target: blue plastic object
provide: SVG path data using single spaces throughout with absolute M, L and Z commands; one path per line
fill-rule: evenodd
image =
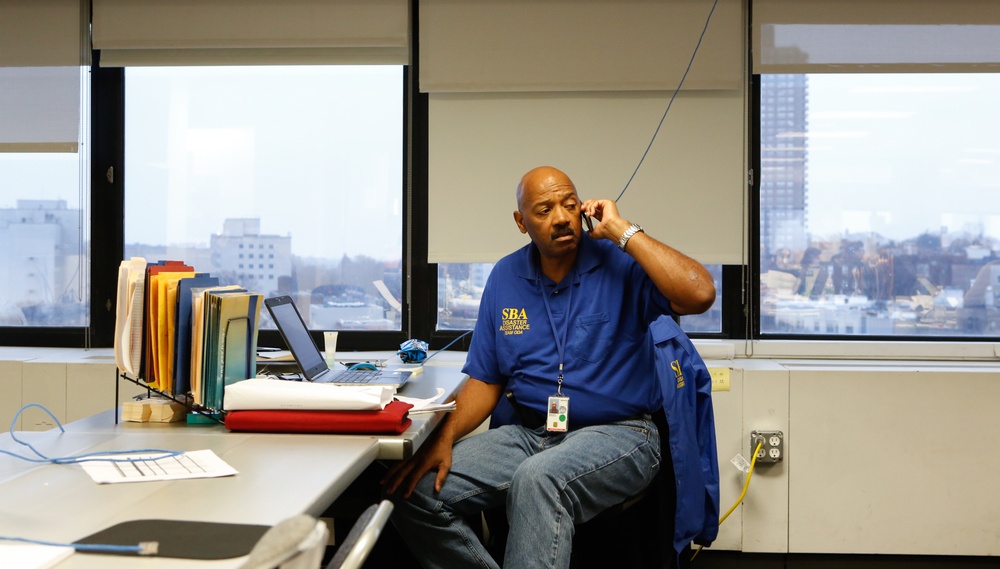
M 428 346 L 426 342 L 416 339 L 410 339 L 400 345 L 400 349 L 397 353 L 400 357 L 403 363 L 421 363 L 426 359 Z

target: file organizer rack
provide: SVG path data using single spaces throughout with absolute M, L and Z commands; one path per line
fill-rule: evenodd
M 119 423 L 118 403 L 120 399 L 120 387 L 119 380 L 124 380 L 141 387 L 147 390 L 147 396 L 154 394 L 165 398 L 182 405 L 189 411 L 188 423 L 199 422 L 191 420 L 192 415 L 196 418 L 202 417 L 209 420 L 204 422 L 212 422 L 224 424 L 222 417 L 223 412 L 219 410 L 207 408 L 194 404 L 191 397 L 186 395 L 182 398 L 178 398 L 168 393 L 152 387 L 147 383 L 141 379 L 132 377 L 125 372 L 116 369 L 115 374 L 115 398 L 114 409 L 116 409 L 115 416 L 115 424 Z

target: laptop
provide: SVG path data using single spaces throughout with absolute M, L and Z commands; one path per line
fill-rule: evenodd
M 401 386 L 413 372 L 405 370 L 336 370 L 330 369 L 308 330 L 291 297 L 286 295 L 264 299 L 264 303 L 289 350 L 300 368 L 305 379 L 312 382 L 339 385 L 378 385 Z

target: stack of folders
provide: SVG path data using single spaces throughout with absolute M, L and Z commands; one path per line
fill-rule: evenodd
M 184 262 L 171 260 L 148 263 L 142 257 L 134 257 L 120 264 L 114 346 L 116 363 L 121 373 L 145 382 L 149 387 L 172 397 L 184 398 L 209 410 L 221 410 L 225 385 L 255 376 L 255 358 L 260 311 L 264 296 L 236 285 L 222 285 L 218 277 L 198 272 Z

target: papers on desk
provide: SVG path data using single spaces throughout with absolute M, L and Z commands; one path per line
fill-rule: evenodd
M 257 356 L 258 360 L 262 360 L 280 362 L 294 362 L 295 360 L 290 350 L 273 350 L 271 351 L 258 351 Z
M 139 453 L 132 455 L 107 455 L 110 459 L 135 459 L 131 462 L 90 461 L 81 463 L 84 469 L 96 483 L 102 484 L 157 481 L 232 476 L 238 474 L 236 470 L 222 460 L 211 450 L 188 451 L 179 455 L 159 458 L 163 453 Z
M 448 403 L 426 405 L 418 409 L 415 408 L 410 410 L 410 415 L 430 413 L 440 412 L 438 411 L 450 412 L 456 410 L 456 402 L 454 401 Z
M 163 260 L 148 264 L 143 257 L 133 257 L 119 266 L 114 347 L 116 365 L 120 371 L 171 397 L 183 398 L 189 394 L 193 402 L 213 412 L 222 411 L 224 386 L 255 375 L 258 331 L 263 295 L 235 285 L 221 285 L 218 277 L 196 272 L 193 267 L 177 260 Z
M 225 407 L 226 411 L 241 410 L 382 410 L 393 398 L 396 388 L 384 386 L 343 386 L 257 377 L 237 382 L 225 387 Z
M 121 263 L 119 270 L 114 343 L 114 351 L 118 369 L 135 376 L 139 374 L 143 336 L 143 297 L 146 263 L 144 258 L 134 257 Z
M 30 544 L 0 544 L 0 557 L 3 561 L 4 566 L 22 569 L 46 569 L 54 566 L 64 559 L 73 554 L 75 550 L 71 547 Z
M 401 396 L 397 396 L 398 400 L 408 403 L 414 406 L 409 411 L 409 415 L 428 413 L 432 413 L 440 411 L 450 412 L 455 410 L 456 406 L 455 400 L 448 403 L 436 403 L 444 394 L 444 388 L 437 388 L 437 394 L 433 397 L 424 399 Z

